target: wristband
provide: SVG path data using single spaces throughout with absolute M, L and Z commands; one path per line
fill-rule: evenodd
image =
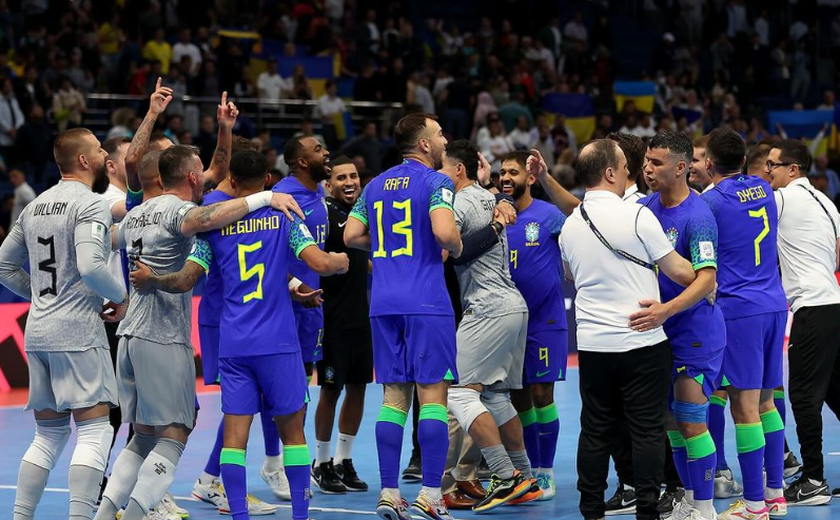
M 497 221 L 493 221 L 490 225 L 494 230 L 497 236 L 501 234 L 504 229 L 503 225 Z
M 303 282 L 297 278 L 293 277 L 288 283 L 288 289 L 290 290 L 294 290 L 296 289 L 303 284 Z
M 272 192 L 264 191 L 262 192 L 246 196 L 245 201 L 248 207 L 248 213 L 252 212 L 258 209 L 266 207 L 270 205 L 272 196 Z

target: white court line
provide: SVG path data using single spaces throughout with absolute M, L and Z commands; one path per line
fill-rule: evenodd
M 840 452 L 829 452 L 828 455 L 831 456 L 840 456 Z
M 309 510 L 318 512 L 339 513 L 377 516 L 376 511 L 365 511 L 340 508 L 335 508 L 311 506 L 310 505 Z M 47 492 L 62 493 L 68 494 L 70 489 L 62 488 L 52 488 L 48 487 L 43 491 Z M 201 501 L 191 496 L 175 496 L 174 498 L 179 501 L 184 501 L 201 502 Z M 14 485 L 0 485 L 0 490 L 16 490 L 18 486 Z M 286 509 L 290 509 L 293 507 L 289 504 L 277 504 L 275 503 L 270 505 L 280 508 Z

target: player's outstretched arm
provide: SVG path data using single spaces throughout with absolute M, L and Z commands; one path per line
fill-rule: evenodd
M 162 79 L 158 78 L 155 91 L 150 98 L 150 105 L 146 115 L 134 135 L 127 151 L 125 160 L 127 185 L 130 191 L 137 192 L 142 191 L 139 176 L 139 166 L 140 160 L 146 152 L 157 118 L 166 108 L 173 98 L 171 88 L 162 86 Z
M 439 208 L 431 211 L 430 215 L 432 230 L 438 244 L 442 248 L 450 252 L 451 256 L 455 258 L 459 257 L 463 250 L 463 245 L 460 233 L 458 230 L 454 214 L 450 208 Z
M 185 237 L 190 237 L 200 233 L 222 228 L 240 219 L 252 211 L 269 206 L 284 213 L 289 220 L 293 220 L 292 212 L 297 214 L 301 219 L 305 219 L 304 213 L 291 195 L 264 191 L 241 198 L 234 199 L 205 206 L 195 207 L 187 213 L 181 226 L 181 232 Z
M 693 283 L 696 278 L 696 274 L 691 263 L 673 250 L 662 258 L 656 261 L 656 263 L 665 275 L 673 281 L 683 286 L 687 287 Z
M 630 315 L 630 328 L 642 332 L 661 326 L 667 319 L 693 306 L 714 291 L 716 286 L 716 268 L 708 267 L 697 271 L 696 278 L 680 295 L 669 301 L 661 304 L 653 300 L 643 300 L 638 303 L 645 309 Z
M 149 291 L 158 289 L 168 293 L 184 293 L 193 289 L 200 279 L 205 273 L 205 267 L 190 260 L 186 261 L 181 270 L 177 272 L 164 274 L 158 274 L 151 270 L 149 267 L 138 260 L 134 260 L 135 269 L 129 274 L 129 278 L 134 288 L 138 291 Z
M 549 174 L 547 165 L 539 150 L 531 149 L 531 155 L 527 160 L 526 169 L 529 174 L 533 174 L 549 196 L 551 200 L 565 215 L 569 216 L 572 212 L 581 202 L 558 182 Z
M 313 242 L 299 253 L 299 259 L 305 262 L 310 269 L 322 276 L 329 276 L 335 274 L 345 274 L 349 269 L 349 259 L 346 253 L 324 252 Z
M 347 218 L 343 237 L 346 247 L 368 251 L 371 249 L 371 239 L 367 225 L 352 215 Z
M 28 254 L 20 225 L 14 225 L 10 233 L 0 246 L 0 283 L 19 296 L 28 300 L 31 300 L 31 282 L 29 274 L 22 267 L 27 261 Z
M 221 101 L 217 108 L 218 134 L 217 145 L 210 164 L 206 173 L 206 178 L 217 185 L 223 181 L 227 176 L 229 171 L 229 166 L 232 154 L 232 131 L 239 113 L 238 109 L 233 102 L 227 101 L 227 91 L 222 93 Z

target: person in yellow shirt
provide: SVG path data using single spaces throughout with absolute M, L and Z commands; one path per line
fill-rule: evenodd
M 168 74 L 173 53 L 171 45 L 164 40 L 164 29 L 158 28 L 155 32 L 154 39 L 147 42 L 143 48 L 142 57 L 147 60 L 158 61 L 161 63 L 161 70 L 164 75 Z

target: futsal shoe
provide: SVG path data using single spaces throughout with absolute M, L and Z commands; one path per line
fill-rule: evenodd
M 765 499 L 765 503 L 768 510 L 768 513 L 771 518 L 781 517 L 787 515 L 787 503 L 785 498 L 786 497 L 782 496 L 777 498 L 771 499 Z
M 538 499 L 542 501 L 546 501 L 554 499 L 556 495 L 556 485 L 552 474 L 546 471 L 538 473 L 536 477 L 538 485 L 542 492 L 542 495 Z
M 213 505 L 217 508 L 220 508 L 223 504 L 227 506 L 226 494 L 223 486 L 218 478 L 213 480 L 213 481 L 207 484 L 202 484 L 198 479 L 193 487 L 192 496 L 199 500 Z
M 623 483 L 619 482 L 617 489 L 613 497 L 606 502 L 605 513 L 606 516 L 622 515 L 635 515 L 636 507 L 636 497 L 634 488 Z
M 411 516 L 408 512 L 408 504 L 406 500 L 386 490 L 381 490 L 376 510 L 377 515 L 383 520 L 412 520 Z
M 411 511 L 415 513 L 426 520 L 454 520 L 449 511 L 443 498 L 436 500 L 432 499 L 422 488 L 417 497 L 411 506 Z
M 542 500 L 544 493 L 539 483 L 538 479 L 531 479 L 531 486 L 528 491 L 519 497 L 512 500 L 507 504 L 511 505 L 517 505 L 539 500 Z
M 291 501 L 291 496 L 289 483 L 286 475 L 284 469 L 280 469 L 275 471 L 269 471 L 264 464 L 261 468 L 260 473 L 261 477 L 271 490 L 274 495 L 278 498 L 285 501 Z
M 485 498 L 481 500 L 473 507 L 473 511 L 480 513 L 485 513 L 504 505 L 525 494 L 530 490 L 532 482 L 524 477 L 519 471 L 515 471 L 512 477 L 506 479 L 502 479 L 496 475 L 492 475 L 487 490 L 487 494 Z
M 271 504 L 265 502 L 252 495 L 248 494 L 247 496 L 248 516 L 265 516 L 272 515 L 277 511 L 278 506 Z M 224 505 L 218 509 L 218 512 L 223 515 L 230 515 L 230 508 L 226 499 Z
M 788 452 L 785 457 L 783 474 L 784 478 L 789 478 L 793 476 L 801 470 L 802 466 L 798 459 L 792 452 Z
M 368 491 L 368 484 L 359 478 L 351 459 L 345 459 L 334 465 L 334 469 L 336 474 L 345 487 L 347 491 L 354 492 L 364 492 Z
M 730 469 L 718 470 L 715 475 L 714 488 L 714 497 L 717 499 L 723 499 L 736 497 L 743 495 L 743 487 L 734 478 Z
M 344 494 L 348 491 L 336 473 L 332 460 L 319 464 L 314 460 L 311 468 L 311 483 L 323 492 L 322 493 L 331 495 L 338 494 Z
M 170 492 L 167 492 L 161 500 L 162 506 L 168 511 L 175 514 L 182 519 L 186 519 L 190 517 L 189 511 L 179 506 L 175 501 Z
M 737 500 L 728 510 L 718 515 L 718 520 L 769 520 L 769 512 L 766 506 L 757 511 L 753 511 L 748 508 L 743 500 Z

